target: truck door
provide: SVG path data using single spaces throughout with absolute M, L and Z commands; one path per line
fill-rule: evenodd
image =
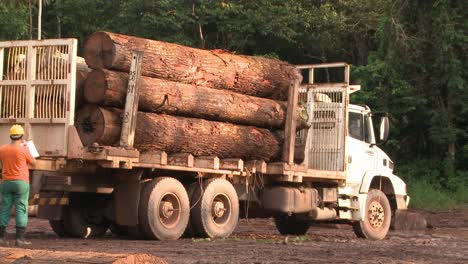
M 375 148 L 371 145 L 374 141 L 372 130 L 372 124 L 370 118 L 366 112 L 358 112 L 350 111 L 348 119 L 347 153 L 347 178 L 349 182 L 359 183 L 366 172 L 375 169 L 375 165 L 376 153 Z

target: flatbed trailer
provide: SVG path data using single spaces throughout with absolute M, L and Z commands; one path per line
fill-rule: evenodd
M 368 133 L 369 141 L 348 151 L 349 146 L 358 146 L 348 131 L 349 113 L 359 114 L 362 122 L 372 127 L 369 108 L 349 105 L 349 95 L 360 87 L 349 84 L 349 64 L 335 63 L 297 66 L 304 76 L 305 83 L 298 78 L 290 81 L 282 156 L 279 162 L 207 156 L 194 156 L 189 153 L 167 153 L 163 151 L 141 152 L 133 148 L 138 100 L 139 69 L 143 53 L 134 51 L 129 82 L 120 142 L 119 146 L 83 146 L 77 132 L 74 116 L 77 41 L 72 39 L 0 42 L 0 134 L 4 134 L 13 123 L 25 125 L 27 139 L 33 139 L 41 156 L 33 170 L 31 182 L 35 200 L 39 205 L 38 217 L 49 219 L 52 227 L 57 234 L 64 236 L 87 237 L 103 235 L 110 225 L 112 232 L 154 239 L 178 239 L 182 234 L 212 237 L 225 237 L 231 235 L 243 210 L 250 215 L 273 216 L 280 232 L 284 234 L 304 234 L 312 222 L 320 220 L 346 222 L 354 225 L 358 235 L 381 240 L 388 231 L 393 210 L 405 210 L 409 200 L 403 182 L 392 173 L 393 162 L 377 146 L 373 130 L 360 128 L 362 133 Z M 344 70 L 343 83 L 314 83 L 315 69 L 340 68 Z M 300 104 L 307 107 L 309 128 L 296 131 L 296 114 Z M 380 138 L 384 141 L 388 135 L 388 118 L 382 118 Z M 355 161 L 376 163 L 372 169 L 362 170 Z M 356 148 L 366 148 L 373 157 L 362 157 L 363 153 L 352 153 Z M 371 201 L 375 212 L 368 211 Z M 0 143 L 6 143 L 6 138 L 1 138 Z M 375 197 L 384 201 L 375 203 Z

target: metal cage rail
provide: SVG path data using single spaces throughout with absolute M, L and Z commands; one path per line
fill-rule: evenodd
M 310 128 L 297 131 L 296 140 L 296 144 L 304 146 L 305 156 L 303 163 L 308 169 L 326 171 L 337 171 L 344 172 L 346 168 L 345 156 L 346 152 L 345 147 L 345 140 L 347 132 L 347 110 L 349 102 L 349 93 L 359 88 L 356 86 L 349 85 L 349 65 L 345 63 L 325 63 L 327 64 L 309 65 L 300 65 L 296 67 L 301 70 L 306 71 L 308 82 L 301 85 L 299 96 L 299 100 L 300 104 L 305 105 L 308 113 Z M 328 68 L 343 68 L 344 72 L 343 78 L 344 82 L 338 83 L 315 83 L 315 69 L 325 69 Z
M 9 126 L 14 123 L 25 125 L 27 139 L 32 139 L 36 142 L 39 152 L 42 156 L 65 156 L 67 151 L 67 134 L 68 126 L 73 125 L 75 88 L 77 39 L 53 39 L 38 41 L 8 41 L 0 42 L 0 132 L 6 132 Z M 4 143 L 8 139 L 1 138 L 0 143 Z M 65 141 L 57 140 L 62 137 Z

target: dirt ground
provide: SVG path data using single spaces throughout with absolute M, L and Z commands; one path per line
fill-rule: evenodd
M 121 239 L 108 232 L 104 238 L 87 240 L 81 239 L 60 238 L 55 235 L 45 220 L 31 218 L 28 236 L 33 243 L 33 249 L 44 249 L 56 251 L 71 251 L 109 253 L 148 253 L 162 258 L 171 263 L 326 263 L 468 263 L 468 209 L 435 213 L 423 212 L 432 228 L 425 231 L 401 232 L 392 231 L 384 241 L 370 241 L 356 238 L 350 226 L 344 225 L 315 226 L 311 227 L 307 235 L 299 237 L 279 235 L 271 219 L 256 219 L 242 220 L 234 234 L 228 239 L 211 240 L 205 239 L 181 239 L 177 241 L 149 241 Z M 11 226 L 8 230 L 10 239 L 14 238 L 14 230 Z

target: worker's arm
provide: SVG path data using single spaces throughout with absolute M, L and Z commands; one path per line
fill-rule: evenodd
M 24 148 L 24 152 L 26 157 L 26 162 L 27 160 L 28 165 L 33 166 L 35 166 L 36 162 L 36 160 L 31 154 L 27 146 L 22 147 Z
M 36 160 L 33 156 L 31 162 L 29 162 L 29 166 L 30 165 L 34 167 L 36 164 Z

